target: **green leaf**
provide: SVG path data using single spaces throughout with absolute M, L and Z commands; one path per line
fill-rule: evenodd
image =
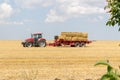
M 100 65 L 104 65 L 112 67 L 111 66 L 107 61 L 100 61 L 101 62 L 97 62 L 95 65 L 95 66 Z
M 108 25 L 110 26 L 111 25 L 111 21 L 109 21 L 105 24 Z
M 95 65 L 95 66 L 100 65 L 106 65 L 107 67 L 107 72 L 110 72 L 108 73 L 112 72 L 113 69 L 111 65 L 106 61 L 99 61 L 101 62 L 97 62 Z
M 102 76 L 101 79 L 102 80 L 107 80 L 111 77 L 110 76 L 109 74 L 106 74 Z
M 115 21 L 113 21 L 111 23 L 113 27 L 115 25 Z
M 107 70 L 109 73 L 112 72 L 113 68 L 109 65 L 108 64 Z
M 107 0 L 106 3 L 107 1 L 107 5 L 103 8 L 106 10 L 111 10 L 108 12 L 110 15 L 110 17 L 106 23 L 107 26 L 115 26 L 117 24 L 119 27 L 120 25 L 120 0 Z M 120 29 L 118 29 L 119 30 L 120 32 Z

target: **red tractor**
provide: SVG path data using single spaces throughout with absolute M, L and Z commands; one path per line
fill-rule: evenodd
M 37 47 L 46 47 L 46 39 L 44 38 L 42 38 L 42 33 L 33 33 L 35 34 L 31 34 L 31 38 L 26 39 L 24 42 L 22 42 L 23 47 L 34 47 L 32 46 Z

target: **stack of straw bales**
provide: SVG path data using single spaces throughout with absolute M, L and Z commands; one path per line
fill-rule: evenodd
M 60 34 L 59 39 L 63 39 L 69 41 L 87 41 L 88 39 L 88 33 L 80 32 L 61 32 L 61 36 Z

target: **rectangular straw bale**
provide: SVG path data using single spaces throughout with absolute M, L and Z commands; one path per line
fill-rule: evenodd
M 77 32 L 72 32 L 71 35 L 72 37 L 76 37 Z
M 72 40 L 72 37 L 65 37 L 65 40 L 70 41 Z
M 72 37 L 79 37 L 88 38 L 88 33 L 82 32 L 61 32 L 61 36 Z
M 83 41 L 83 38 L 82 37 L 78 37 L 78 41 Z
M 79 32 L 61 32 L 61 35 L 66 35 L 68 37 L 75 37 L 77 35 L 75 34 Z
M 82 32 L 78 32 L 77 34 L 76 32 L 76 37 L 81 37 L 82 36 Z
M 83 38 L 83 41 L 88 41 L 88 38 Z
M 58 39 L 65 39 L 66 38 L 65 34 L 64 36 L 59 36 Z
M 79 33 L 77 32 L 69 32 L 65 35 L 68 37 L 77 37 L 75 36 Z
M 67 37 L 71 37 L 71 32 L 67 32 L 66 35 Z
M 78 37 L 72 37 L 72 41 L 78 41 Z
M 79 41 L 87 41 L 88 39 L 87 38 L 79 37 L 79 39 L 78 37 Z
M 88 33 L 84 33 L 86 32 L 82 33 L 82 37 L 87 38 L 88 38 Z
M 61 32 L 61 35 L 67 35 L 69 33 L 67 32 Z
M 61 35 L 65 35 L 67 37 L 71 37 L 71 32 L 61 32 Z

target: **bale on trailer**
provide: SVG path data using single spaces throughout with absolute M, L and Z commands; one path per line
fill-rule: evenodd
M 72 37 L 72 41 L 78 41 L 78 37 Z
M 87 41 L 88 39 L 87 38 L 79 37 L 78 40 L 81 41 Z
M 88 33 L 82 32 L 61 32 L 61 35 L 57 37 L 59 38 L 56 40 L 55 41 L 54 45 L 57 46 L 66 45 L 70 45 L 72 47 L 81 47 L 86 45 L 87 44 L 91 43 L 91 41 L 88 41 Z
M 80 32 L 78 32 L 74 35 L 77 37 L 81 37 L 82 35 L 82 33 Z
M 64 35 L 60 35 L 62 36 L 58 36 L 58 39 L 65 39 L 67 37 Z
M 68 34 L 68 32 L 61 32 L 61 36 Z
M 65 37 L 66 42 L 67 41 L 71 41 L 72 39 L 72 37 Z
M 88 38 L 88 33 L 82 33 L 82 37 L 87 38 Z
M 82 32 L 61 32 L 61 36 L 60 34 L 59 39 L 61 39 L 73 41 L 87 41 L 88 35 L 88 33 Z
M 77 37 L 75 36 L 81 37 L 82 35 L 82 33 L 80 32 L 61 32 L 62 37 L 64 35 L 68 37 Z

